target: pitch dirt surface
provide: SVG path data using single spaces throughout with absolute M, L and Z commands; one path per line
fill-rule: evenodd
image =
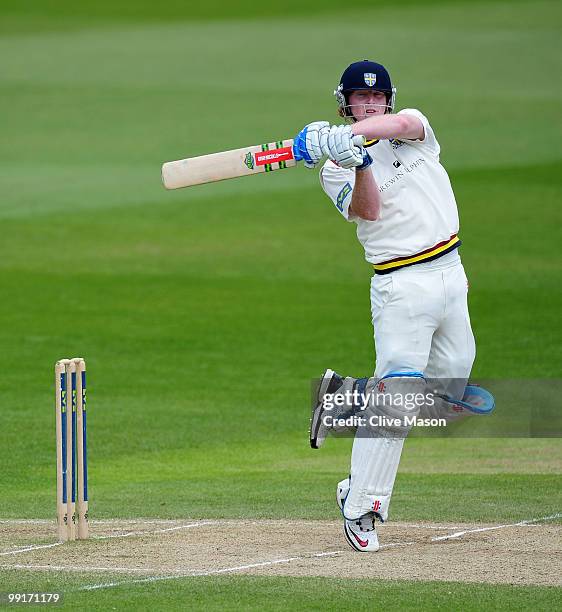
M 344 540 L 339 522 L 291 520 L 161 520 L 93 521 L 90 540 L 61 544 L 54 541 L 55 524 L 51 521 L 0 520 L 0 570 L 11 569 L 88 573 L 93 582 L 84 588 L 108 588 L 120 584 L 166 580 L 183 577 L 242 573 L 255 575 L 343 577 L 393 579 L 433 580 L 524 585 L 562 585 L 562 525 L 552 523 L 559 515 L 509 524 L 471 524 L 389 523 L 378 528 L 382 549 L 376 554 L 360 554 L 349 549 Z

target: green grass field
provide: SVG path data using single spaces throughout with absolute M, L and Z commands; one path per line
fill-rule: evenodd
M 275 6 L 224 2 L 194 9 L 188 3 L 31 1 L 5 0 L 0 8 L 0 111 L 4 118 L 0 148 L 0 274 L 2 281 L 0 352 L 0 520 L 54 518 L 55 500 L 53 364 L 60 357 L 82 354 L 88 362 L 91 512 L 92 518 L 266 518 L 337 519 L 333 486 L 348 470 L 350 441 L 332 440 L 317 454 L 307 447 L 310 381 L 328 366 L 357 376 L 371 373 L 374 361 L 368 289 L 371 275 L 351 226 L 343 222 L 321 190 L 316 176 L 304 168 L 166 193 L 159 182 L 162 161 L 294 136 L 307 121 L 336 118 L 332 91 L 347 63 L 366 56 L 388 65 L 398 88 L 397 107 L 419 107 L 433 123 L 457 197 L 461 218 L 462 257 L 469 277 L 471 315 L 477 342 L 476 378 L 560 378 L 562 358 L 560 228 L 562 91 L 558 71 L 562 11 L 556 2 L 409 2 L 375 8 L 325 1 L 319 7 L 291 1 Z M 387 609 L 552 609 L 561 592 L 553 588 L 445 582 L 379 582 L 276 577 L 200 577 L 91 592 L 78 591 L 93 578 L 0 569 L 0 589 L 63 589 L 68 607 L 149 609 L 180 608 L 189 596 L 195 608 L 370 608 L 374 599 Z M 393 520 L 500 523 L 559 513 L 562 446 L 559 439 L 488 438 L 484 439 L 414 439 L 407 441 L 391 508 Z

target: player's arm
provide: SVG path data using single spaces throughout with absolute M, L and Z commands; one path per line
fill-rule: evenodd
M 349 125 L 331 126 L 329 133 L 322 144 L 322 150 L 337 166 L 347 169 L 355 168 L 355 178 L 351 201 L 348 210 L 349 217 L 357 217 L 370 221 L 375 221 L 380 217 L 381 199 L 378 187 L 370 167 L 373 161 L 367 150 L 360 144 L 353 141 L 358 137 L 354 136 Z M 360 135 L 361 143 L 363 142 L 363 135 Z
M 419 140 L 423 141 L 425 137 L 424 127 L 422 121 L 416 116 L 404 113 L 405 114 L 393 114 L 369 117 L 365 119 L 355 123 L 351 126 L 352 132 L 356 135 L 363 135 L 368 139 L 388 139 L 393 138 L 407 140 Z
M 349 209 L 350 216 L 354 215 L 368 221 L 375 221 L 379 218 L 381 205 L 381 199 L 378 187 L 369 166 L 364 169 L 356 169 L 355 183 L 353 189 L 352 198 Z

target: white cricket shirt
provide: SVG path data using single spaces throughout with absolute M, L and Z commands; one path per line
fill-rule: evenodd
M 450 240 L 458 233 L 459 225 L 457 206 L 448 175 L 439 160 L 440 146 L 426 117 L 417 109 L 403 109 L 399 113 L 417 116 L 423 123 L 425 134 L 424 141 L 398 140 L 382 140 L 367 149 L 374 160 L 370 167 L 378 186 L 382 201 L 379 220 L 367 221 L 348 214 L 355 178 L 355 170 L 341 168 L 328 159 L 320 171 L 320 181 L 324 190 L 344 217 L 357 224 L 357 236 L 364 248 L 367 261 L 374 264 L 380 264 L 401 258 L 414 257 Z

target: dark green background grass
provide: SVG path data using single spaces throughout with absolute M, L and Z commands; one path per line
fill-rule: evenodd
M 366 56 L 388 64 L 398 88 L 398 108 L 417 107 L 429 116 L 442 146 L 442 160 L 451 175 L 461 214 L 462 257 L 470 280 L 470 307 L 478 348 L 474 374 L 484 378 L 560 377 L 561 345 L 560 185 L 562 164 L 559 73 L 561 7 L 555 2 L 411 2 L 370 9 L 358 3 L 285 3 L 281 5 L 243 3 L 193 7 L 190 3 L 6 2 L 0 7 L 0 110 L 3 120 L 0 150 L 0 280 L 0 372 L 0 518 L 54 516 L 54 442 L 53 363 L 62 356 L 84 355 L 89 367 L 90 468 L 93 517 L 337 517 L 332 488 L 348 469 L 349 441 L 331 441 L 317 454 L 306 448 L 310 380 L 328 366 L 357 376 L 371 373 L 374 363 L 368 292 L 370 274 L 351 226 L 342 221 L 320 189 L 316 175 L 301 169 L 165 193 L 160 184 L 160 164 L 166 160 L 290 137 L 311 119 L 336 120 L 332 92 L 345 65 Z M 516 521 L 559 511 L 561 447 L 558 440 L 415 440 L 408 440 L 392 506 L 393 519 Z

